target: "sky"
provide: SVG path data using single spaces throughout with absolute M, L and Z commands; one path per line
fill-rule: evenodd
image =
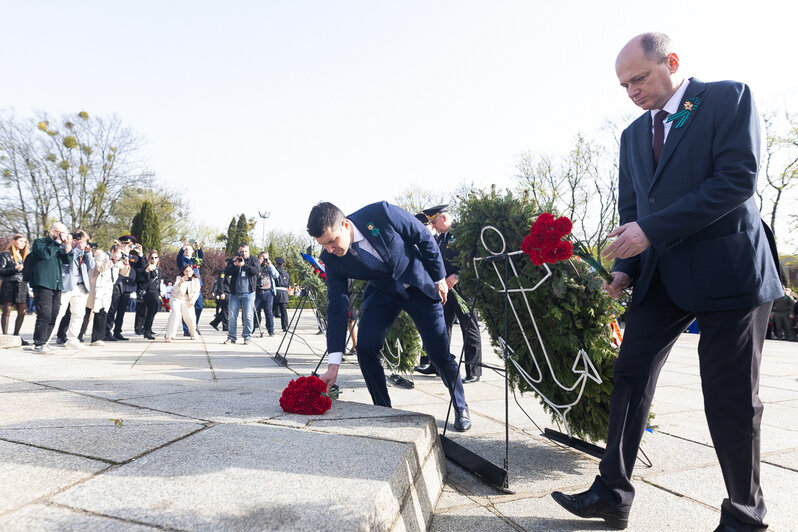
M 536 2 L 532 1 L 307 0 L 82 2 L 1 0 L 4 25 L 0 37 L 0 52 L 5 73 L 0 84 L 0 107 L 13 109 L 18 119 L 42 110 L 53 116 L 84 111 L 94 115 L 116 115 L 145 140 L 140 156 L 160 183 L 177 190 L 189 200 L 192 221 L 225 230 L 233 214 L 257 217 L 259 211 L 269 211 L 266 230 L 304 231 L 310 208 L 319 201 L 331 201 L 348 213 L 372 201 L 391 200 L 412 185 L 444 193 L 464 184 L 514 186 L 515 165 L 521 152 L 565 153 L 578 131 L 602 141 L 606 121 L 628 120 L 640 113 L 619 86 L 613 67 L 618 50 L 632 37 L 644 31 L 665 31 L 676 41 L 683 72 L 705 81 L 733 79 L 749 83 L 760 109 L 798 109 L 798 70 L 795 66 L 794 22 L 798 19 L 798 2 L 673 1 L 662 4 L 607 1 Z

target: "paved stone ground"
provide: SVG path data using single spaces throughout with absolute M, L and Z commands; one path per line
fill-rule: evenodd
M 396 412 L 396 424 L 380 409 L 380 418 L 368 413 L 377 407 L 362 407 L 362 413 L 349 419 L 319 418 L 311 422 L 332 429 L 314 448 L 312 463 L 287 461 L 279 471 L 263 472 L 263 488 L 247 490 L 246 520 L 239 500 L 214 508 L 195 508 L 190 504 L 206 490 L 235 478 L 241 472 L 218 469 L 219 456 L 236 453 L 243 469 L 256 468 L 261 460 L 292 445 L 273 424 L 263 436 L 263 446 L 241 446 L 254 422 L 273 414 L 277 398 L 275 382 L 313 371 L 324 348 L 324 336 L 316 335 L 312 317 L 306 311 L 287 354 L 289 369 L 274 367 L 270 359 L 283 337 L 257 338 L 251 346 L 220 346 L 224 336 L 205 325 L 210 318 L 208 310 L 201 321 L 202 340 L 194 343 L 179 339 L 169 346 L 140 339 L 79 353 L 62 349 L 53 356 L 34 355 L 19 349 L 0 351 L 0 457 L 16 481 L 0 483 L 0 528 L 53 529 L 62 512 L 73 512 L 72 528 L 247 528 L 259 519 L 277 528 L 300 529 L 302 511 L 356 513 L 359 490 L 386 489 L 378 480 L 396 468 L 394 463 L 361 465 L 356 459 L 361 449 L 347 440 L 353 458 L 345 471 L 324 462 L 325 449 L 334 449 L 341 434 L 382 436 L 393 431 L 408 435 L 367 440 L 377 446 L 377 455 L 389 456 L 402 441 L 419 440 L 411 431 L 426 431 L 422 417 L 409 422 L 406 412 Z M 635 472 L 638 496 L 630 519 L 630 530 L 714 530 L 725 489 L 704 420 L 696 351 L 697 335 L 683 335 L 662 372 L 654 406 L 657 430 L 645 436 L 643 449 L 653 466 L 639 464 Z M 437 502 L 429 529 L 436 531 L 487 530 L 573 531 L 602 529 L 600 521 L 580 521 L 563 510 L 548 496 L 552 490 L 579 491 L 589 486 L 597 470 L 597 459 L 544 439 L 527 414 L 541 427 L 553 425 L 533 397 L 522 397 L 510 407 L 510 487 L 514 494 L 501 493 L 449 461 L 447 481 Z M 772 531 L 796 530 L 791 511 L 798 483 L 798 344 L 767 340 L 762 368 L 761 396 L 766 405 L 763 419 L 762 482 Z M 463 445 L 500 465 L 504 457 L 504 394 L 502 377 L 488 370 L 480 382 L 465 386 L 474 426 L 467 434 L 446 433 Z M 441 431 L 448 404 L 447 392 L 437 378 L 415 375 L 413 390 L 391 387 L 394 409 L 434 415 Z M 307 501 L 288 501 L 282 489 L 302 480 L 308 466 L 329 474 L 332 492 Z M 343 401 L 371 404 L 355 360 L 349 356 L 339 375 Z M 165 502 L 156 491 L 160 483 L 166 490 L 174 478 L 191 478 L 182 500 Z M 108 419 L 123 418 L 126 438 L 110 439 L 102 435 L 121 430 L 111 422 L 97 424 L 97 411 Z M 181 441 L 202 438 L 201 452 L 186 457 Z M 405 528 L 424 527 L 423 516 L 403 519 Z M 160 473 L 159 484 L 148 483 L 144 471 Z M 485 361 L 497 361 L 485 336 Z M 24 396 L 25 412 L 6 408 Z M 425 486 L 426 499 L 435 499 L 436 486 Z M 196 381 L 214 381 L 217 386 L 196 388 Z M 28 318 L 22 335 L 29 338 L 33 320 Z M 148 455 L 141 450 L 161 448 L 164 452 Z M 462 344 L 455 337 L 452 350 L 458 353 Z M 284 420 L 287 427 L 302 420 Z M 165 314 L 155 324 L 165 326 Z

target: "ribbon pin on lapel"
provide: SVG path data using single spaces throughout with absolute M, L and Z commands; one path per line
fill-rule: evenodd
M 684 109 L 678 112 L 667 118 L 666 122 L 678 121 L 674 126 L 675 128 L 679 128 L 685 123 L 687 119 L 693 111 L 697 110 L 700 105 L 700 100 L 696 97 L 694 97 L 684 102 Z
M 380 230 L 372 223 L 368 223 L 367 226 L 368 230 L 370 231 L 373 236 L 379 236 L 380 234 Z

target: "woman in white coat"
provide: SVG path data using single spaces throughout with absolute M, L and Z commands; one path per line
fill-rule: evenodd
M 182 271 L 182 275 L 177 277 L 170 299 L 171 311 L 168 322 L 165 337 L 167 343 L 173 340 L 182 319 L 187 324 L 191 338 L 194 339 L 196 334 L 196 320 L 195 316 L 194 305 L 200 294 L 200 284 L 199 279 L 194 276 L 193 266 L 187 265 Z

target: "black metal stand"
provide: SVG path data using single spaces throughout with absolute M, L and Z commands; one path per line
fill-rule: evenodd
M 357 299 L 361 297 L 364 289 L 362 285 L 350 300 L 348 310 L 350 317 L 353 308 Z M 311 375 L 318 376 L 318 371 L 324 359 L 328 353 L 328 349 L 325 350 Z M 350 329 L 347 334 L 346 340 L 344 346 L 344 350 L 348 344 L 350 338 L 352 334 L 352 329 Z M 358 317 L 354 325 L 356 326 L 359 322 L 360 314 L 358 314 Z M 326 331 L 326 325 L 325 328 Z
M 275 354 L 273 358 L 280 366 L 288 367 L 287 354 L 294 336 L 301 314 L 304 309 L 305 305 L 309 298 L 308 291 L 303 289 L 298 306 L 295 308 L 286 330 Z M 281 349 L 287 337 L 288 341 L 284 354 L 280 354 Z
M 444 453 L 446 457 L 502 492 L 509 493 L 515 493 L 509 487 L 509 382 L 508 359 L 508 348 L 506 340 L 503 347 L 505 386 L 505 456 L 503 466 L 499 466 L 463 446 L 446 436 L 453 401 L 452 397 L 450 400 L 443 432 L 440 436 Z M 509 293 L 508 289 L 509 267 L 509 255 L 505 253 L 492 256 L 484 260 L 480 268 L 474 300 L 468 309 L 470 315 L 482 289 L 483 270 L 486 264 L 494 262 L 504 262 L 504 270 L 505 304 L 504 313 L 504 337 L 507 338 L 509 330 Z M 461 352 L 458 364 L 458 374 L 463 361 L 465 348 Z M 469 320 L 468 328 L 473 326 L 473 320 Z

